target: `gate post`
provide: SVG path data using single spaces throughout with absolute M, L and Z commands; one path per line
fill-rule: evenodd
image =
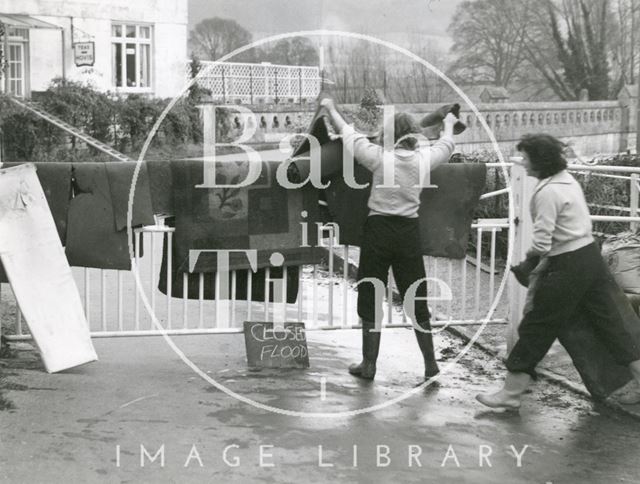
M 511 263 L 515 265 L 524 260 L 526 252 L 531 242 L 533 226 L 529 211 L 529 204 L 536 182 L 535 178 L 527 176 L 524 168 L 516 162 L 511 169 L 511 183 L 514 207 L 514 219 L 515 229 L 513 250 Z M 509 310 L 509 322 L 506 335 L 507 345 L 507 352 L 511 351 L 518 339 L 518 327 L 520 323 L 525 302 L 527 290 L 519 284 L 513 275 L 509 274 L 508 288 Z
M 630 175 L 630 216 L 634 217 L 638 216 L 638 211 L 640 207 L 640 176 L 637 172 Z M 636 232 L 640 226 L 637 222 L 631 222 L 630 227 L 631 231 Z

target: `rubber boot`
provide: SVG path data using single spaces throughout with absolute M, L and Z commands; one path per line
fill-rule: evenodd
M 435 356 L 432 334 L 431 331 L 425 332 L 414 329 L 417 341 L 423 356 L 425 369 L 424 377 L 426 381 L 439 373 L 438 365 Z
M 376 363 L 379 351 L 381 334 L 381 331 L 372 331 L 375 329 L 375 325 L 371 323 L 363 323 L 362 334 L 362 352 L 363 358 L 362 362 L 358 364 L 354 364 L 349 367 L 349 373 L 353 375 L 364 379 L 373 380 L 376 373 Z
M 631 372 L 635 381 L 629 390 L 619 397 L 618 400 L 620 403 L 629 405 L 634 404 L 640 403 L 640 360 L 636 360 L 629 365 L 629 369 Z
M 527 389 L 532 379 L 529 374 L 521 372 L 516 373 L 508 372 L 502 389 L 495 393 L 491 394 L 480 394 L 476 395 L 476 399 L 481 403 L 491 408 L 518 409 L 521 404 L 521 396 Z

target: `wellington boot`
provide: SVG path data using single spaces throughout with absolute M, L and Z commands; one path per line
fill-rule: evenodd
M 361 378 L 370 380 L 374 379 L 376 372 L 376 363 L 379 351 L 381 335 L 380 332 L 373 331 L 375 324 L 363 322 L 362 337 L 362 352 L 363 358 L 362 362 L 358 364 L 354 364 L 349 367 L 349 373 L 353 375 Z
M 425 332 L 414 329 L 417 341 L 423 356 L 425 369 L 424 378 L 427 380 L 435 376 L 439 373 L 438 365 L 435 356 L 432 334 L 431 332 Z
M 521 395 L 526 391 L 532 379 L 529 374 L 520 372 L 516 373 L 508 372 L 502 389 L 492 394 L 480 394 L 476 395 L 476 399 L 481 403 L 492 408 L 517 409 L 521 406 Z

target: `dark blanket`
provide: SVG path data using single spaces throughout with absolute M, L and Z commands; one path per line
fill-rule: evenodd
M 173 202 L 172 177 L 171 165 L 173 163 L 169 161 L 149 161 L 144 163 L 147 168 L 151 198 L 153 209 L 153 213 L 157 215 L 174 215 Z
M 359 246 L 361 242 L 362 234 L 369 211 L 367 204 L 370 193 L 370 184 L 367 188 L 359 189 L 353 189 L 346 184 L 340 171 L 329 178 L 330 186 L 324 190 L 327 203 L 330 220 L 336 223 L 339 228 L 339 244 Z M 356 164 L 354 168 L 354 177 L 357 184 L 366 184 L 372 182 L 372 176 L 370 171 L 360 165 Z
M 251 300 L 261 302 L 265 301 L 265 276 L 266 270 L 262 268 L 252 274 L 251 285 Z M 295 266 L 287 266 L 287 302 L 292 303 L 296 302 L 299 286 L 299 268 Z M 185 273 L 180 271 L 176 266 L 172 264 L 171 278 L 172 284 L 170 296 L 181 299 L 184 295 L 184 277 Z M 236 300 L 248 300 L 248 270 L 236 270 Z M 216 300 L 216 272 L 208 272 L 203 274 L 203 300 Z M 165 235 L 162 261 L 158 285 L 158 289 L 164 294 L 168 293 L 167 280 L 167 239 Z M 200 273 L 187 273 L 187 299 L 199 299 Z M 270 278 L 275 279 L 281 279 L 283 274 L 282 268 L 275 267 L 270 269 Z M 230 273 L 228 292 L 230 299 L 232 294 L 232 278 Z M 273 285 L 270 290 L 270 302 L 274 301 Z M 175 245 L 172 261 L 176 260 Z
M 319 154 L 318 158 L 320 165 L 321 181 L 323 184 L 335 178 L 343 173 L 343 145 L 340 139 L 327 141 L 319 146 Z M 295 182 L 301 182 L 308 179 L 311 168 L 311 159 L 309 150 L 297 155 L 296 161 L 292 161 L 291 168 L 289 171 L 291 180 Z
M 423 255 L 461 259 L 466 255 L 473 214 L 485 186 L 486 168 L 485 164 L 448 164 L 437 167 L 431 174 L 431 183 L 439 188 L 425 188 L 422 192 L 419 213 L 422 249 Z M 369 211 L 367 205 L 370 189 L 354 189 L 346 185 L 341 175 L 335 175 L 330 179 L 331 184 L 325 191 L 330 217 L 340 226 L 340 243 L 359 246 L 361 242 L 362 231 Z M 354 173 L 356 182 L 360 184 L 371 182 L 371 175 L 369 171 L 356 164 Z
M 105 164 L 106 172 L 109 184 L 115 222 L 115 230 L 120 231 L 126 229 L 129 198 L 132 190 L 133 177 L 137 164 L 129 162 L 111 162 Z M 154 225 L 154 219 L 146 163 L 141 163 L 133 193 L 132 216 L 131 227 L 147 225 Z
M 75 196 L 71 201 L 69 209 L 66 254 L 70 265 L 75 266 L 107 269 L 130 270 L 131 264 L 126 230 L 116 231 L 116 220 L 111 188 L 105 163 L 77 163 L 73 165 L 75 184 Z
M 629 382 L 632 377 L 627 367 L 619 365 L 604 345 L 596 327 L 590 324 L 583 316 L 575 320 L 573 324 L 565 329 L 559 337 L 559 341 L 568 352 L 586 387 L 595 399 L 604 399 L 617 389 Z M 610 277 L 605 285 L 609 296 L 608 301 L 608 313 L 620 319 L 631 337 L 640 345 L 640 320 L 631 306 L 626 296 L 616 283 L 613 277 Z
M 348 245 L 359 245 L 362 232 L 369 210 L 367 204 L 371 186 L 361 189 L 353 189 L 346 184 L 343 177 L 343 145 L 341 139 L 327 141 L 320 145 L 320 153 L 319 157 L 321 178 L 322 184 L 329 183 L 327 188 L 319 191 L 319 197 L 328 204 L 324 212 L 327 217 L 322 217 L 324 223 L 331 222 L 336 222 L 340 230 L 338 243 Z M 309 151 L 299 153 L 299 159 L 292 162 L 290 172 L 293 181 L 300 182 L 309 178 L 311 162 Z M 372 175 L 367 169 L 354 162 L 354 180 L 361 185 L 371 183 Z M 312 125 L 311 134 L 322 132 L 318 125 L 325 126 L 320 118 Z
M 465 257 L 467 249 L 473 215 L 485 186 L 486 176 L 486 166 L 482 164 L 471 164 L 462 163 L 441 165 L 431 172 L 431 184 L 438 187 L 422 189 L 419 213 L 422 248 L 424 255 L 461 259 Z
M 322 111 L 320 106 L 316 111 L 310 123 L 307 133 L 315 137 L 321 146 L 329 142 L 330 138 L 325 119 L 321 114 Z M 292 157 L 305 156 L 310 150 L 310 143 L 308 139 L 306 139 L 293 151 Z
M 284 266 L 319 263 L 321 252 L 316 246 L 316 233 L 314 223 L 318 218 L 317 192 L 311 187 L 295 190 L 288 190 L 278 184 L 276 178 L 277 163 L 263 163 L 260 178 L 249 187 L 235 188 L 196 188 L 203 180 L 203 161 L 183 161 L 171 163 L 172 172 L 175 218 L 175 259 L 176 269 L 181 272 L 189 272 L 188 262 L 190 250 L 253 249 L 258 250 L 258 267 L 270 266 L 270 257 L 275 251 L 284 255 Z M 240 161 L 236 163 L 218 164 L 216 175 L 220 184 L 235 184 L 245 179 L 248 168 L 247 162 Z M 217 268 L 216 254 L 210 253 L 200 255 L 193 272 L 214 272 Z M 230 266 L 231 270 L 251 268 L 244 253 L 230 255 Z M 302 224 L 308 222 L 308 247 L 303 247 Z M 308 212 L 306 219 L 300 214 L 304 211 Z

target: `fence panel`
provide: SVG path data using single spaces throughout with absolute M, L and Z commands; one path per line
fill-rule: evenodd
M 286 101 L 291 100 L 299 102 L 315 100 L 320 92 L 321 84 L 320 69 L 315 66 L 291 66 L 267 64 L 235 63 L 221 63 L 202 60 L 196 83 L 201 87 L 210 91 L 213 98 L 219 100 L 239 100 L 246 104 L 261 101 Z M 186 73 L 187 81 L 191 81 L 191 67 L 187 66 Z
M 198 298 L 194 300 L 187 299 L 187 284 L 183 285 L 183 298 L 173 298 L 162 293 L 157 289 L 162 259 L 162 247 L 165 241 L 170 255 L 174 228 L 157 225 L 136 230 L 135 238 L 143 240 L 145 257 L 135 256 L 132 271 L 118 271 L 84 268 L 72 268 L 93 336 L 109 337 L 159 334 L 163 331 L 173 334 L 238 332 L 242 331 L 242 322 L 254 318 L 271 321 L 304 321 L 308 329 L 359 328 L 356 310 L 357 294 L 352 276 L 358 256 L 358 248 L 334 244 L 330 225 L 325 242 L 327 253 L 326 264 L 303 267 L 300 271 L 298 299 L 293 305 L 285 300 L 268 303 L 239 300 L 235 297 L 236 272 L 231 273 L 232 289 L 230 301 L 206 300 L 204 292 L 205 277 L 216 277 L 209 274 L 201 274 L 198 280 Z M 507 219 L 475 224 L 477 251 L 475 259 L 458 261 L 429 257 L 425 257 L 425 268 L 429 279 L 429 296 L 435 327 L 474 324 L 486 314 L 495 293 L 495 278 L 500 273 L 496 270 L 495 233 L 509 226 Z M 394 327 L 410 325 L 400 305 L 392 281 L 384 310 L 384 326 Z M 25 339 L 28 334 L 18 310 L 14 323 L 5 334 L 9 339 Z M 454 295 L 453 299 L 443 299 L 442 288 L 436 279 L 446 284 Z M 492 239 L 489 251 L 483 249 L 482 239 L 488 234 Z M 506 311 L 492 318 L 492 323 L 505 323 Z M 169 277 L 172 272 L 172 258 L 167 256 L 166 272 Z M 171 295 L 171 283 L 168 281 L 167 293 Z M 273 290 L 270 282 L 265 299 L 269 299 L 268 291 Z M 135 290 L 138 280 L 142 291 Z M 3 290 L 10 289 L 8 285 L 3 285 Z

